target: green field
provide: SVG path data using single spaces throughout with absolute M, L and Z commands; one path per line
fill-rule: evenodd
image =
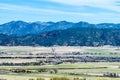
M 53 48 L 55 48 L 55 52 L 59 53 L 60 52 L 87 52 L 96 53 L 100 53 L 104 55 L 110 53 L 118 53 L 120 56 L 120 48 L 118 47 L 113 46 L 109 46 L 95 47 L 89 47 L 83 46 L 85 47 L 75 46 L 63 46 L 49 47 L 38 47 L 24 46 L 19 46 L 15 47 L 14 46 L 12 47 L 11 47 L 7 46 L 9 47 L 6 46 L 2 47 L 4 46 L 0 46 L 0 52 L 12 52 L 10 53 L 14 52 L 12 53 L 19 52 L 17 53 L 22 52 L 37 52 L 42 53 L 43 52 L 45 53 L 48 52 L 46 53 L 51 52 L 52 47 Z
M 0 66 L 0 79 L 15 80 L 29 80 L 31 78 L 35 78 L 33 79 L 40 78 L 46 78 L 44 79 L 48 80 L 52 77 L 67 77 L 71 79 L 72 80 L 76 77 L 85 78 L 88 80 L 120 80 L 120 78 L 101 77 L 94 76 L 97 75 L 108 73 L 116 73 L 120 75 L 120 62 L 89 62 L 85 63 L 80 62 L 78 63 L 65 63 L 57 65 L 52 65 L 34 66 L 4 66 Z M 0 47 L 0 52 L 9 53 L 16 53 L 14 54 L 24 53 L 24 54 L 32 52 L 33 54 L 40 53 L 46 53 L 51 52 L 51 48 L 55 48 L 55 52 L 58 53 L 62 52 L 66 53 L 73 52 L 88 52 L 93 54 L 89 54 L 87 55 L 98 56 L 110 56 L 120 57 L 120 49 L 117 48 L 119 47 L 104 46 L 106 47 L 64 47 L 66 46 L 60 47 L 61 46 L 57 47 L 24 47 L 20 46 L 18 47 Z M 36 71 L 42 68 L 49 69 L 49 70 L 54 69 L 58 69 L 58 73 L 54 74 L 51 74 L 50 71 L 43 73 Z M 12 69 L 23 69 L 31 71 L 31 73 L 16 73 L 9 71 Z M 79 75 L 71 75 L 68 73 L 76 73 L 81 75 Z M 80 74 L 84 74 L 82 75 Z M 86 74 L 88 75 L 85 75 Z M 93 76 L 90 76 L 91 75 Z
M 96 80 L 100 78 L 103 78 L 103 77 L 88 76 L 80 75 L 82 76 L 76 75 L 70 75 L 66 73 L 70 73 L 72 72 L 77 73 L 92 74 L 103 74 L 109 72 L 114 72 L 118 74 L 120 74 L 120 64 L 119 62 L 117 63 L 118 62 L 114 63 L 105 62 L 101 62 L 99 63 L 83 63 L 67 64 L 53 65 L 37 66 L 12 66 L 14 67 L 8 66 L 1 66 L 0 69 L 25 69 L 33 71 L 32 73 L 14 73 L 4 74 L 0 74 L 0 78 L 6 79 L 9 80 L 28 80 L 29 78 L 33 78 L 35 79 L 40 77 L 50 79 L 48 78 L 55 77 L 62 77 L 66 76 L 72 79 L 75 77 L 86 78 L 88 79 L 86 80 Z M 43 68 L 50 68 L 48 69 L 57 68 L 65 68 L 63 69 L 58 70 L 58 73 L 56 74 L 50 74 L 49 72 L 45 73 L 40 73 L 36 71 L 36 69 L 40 69 Z M 104 78 L 106 80 L 111 80 L 111 78 L 105 77 Z M 120 80 L 120 78 L 114 78 L 114 80 Z M 73 69 L 68 69 L 68 68 L 72 68 Z M 107 68 L 102 68 L 105 67 Z

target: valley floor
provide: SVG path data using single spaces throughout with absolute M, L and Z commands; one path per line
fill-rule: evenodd
M 120 80 L 120 63 L 118 62 L 111 63 L 107 62 L 102 62 L 98 63 L 94 62 L 95 63 L 79 63 L 69 64 L 71 63 L 66 64 L 52 65 L 36 66 L 1 66 L 0 69 L 0 77 L 1 79 L 14 80 L 28 80 L 32 78 L 33 79 L 41 78 L 45 78 L 47 80 L 53 77 L 67 77 L 71 79 L 76 78 L 74 77 L 82 78 L 86 78 L 86 80 L 100 80 L 98 79 L 103 80 Z M 22 69 L 26 70 L 31 71 L 30 73 L 22 72 L 12 72 L 9 70 L 17 70 L 15 69 L 24 70 Z M 117 77 L 112 77 L 104 76 L 102 75 L 107 74 L 109 73 L 115 73 L 119 76 Z M 45 72 L 38 72 L 40 71 L 37 71 L 41 69 L 47 69 L 47 71 Z M 50 72 L 54 69 L 57 69 L 57 73 L 52 73 Z M 4 69 L 4 73 L 3 71 Z
M 5 47 L 1 46 L 0 49 L 0 80 L 37 80 L 37 78 L 43 78 L 46 80 L 48 80 L 53 77 L 66 77 L 72 80 L 75 78 L 86 78 L 86 80 L 120 80 L 120 51 L 119 47 L 108 46 L 98 47 L 77 47 L 71 46 L 73 47 L 67 46 L 69 47 L 64 46 L 48 47 L 31 47 L 23 46 L 9 47 Z

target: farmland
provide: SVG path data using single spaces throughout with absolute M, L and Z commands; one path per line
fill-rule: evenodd
M 58 46 L 52 47 L 30 47 L 26 46 L 10 47 L 2 47 L 4 46 L 0 47 L 0 79 L 13 80 L 28 80 L 32 78 L 32 79 L 43 78 L 47 80 L 48 80 L 53 77 L 67 77 L 71 79 L 71 80 L 75 78 L 76 77 L 82 78 L 86 78 L 86 80 L 99 80 L 97 79 L 106 80 L 120 80 L 119 75 L 120 77 L 120 51 L 119 47 L 108 46 L 98 47 L 68 47 L 64 46 L 62 47 Z M 112 74 L 110 73 L 115 73 L 116 75 L 116 77 L 111 77 L 105 74 Z
M 12 66 L 13 67 L 9 66 L 1 66 L 0 69 L 4 69 L 4 72 L 6 69 L 6 72 L 2 73 L 0 76 L 1 77 L 5 79 L 12 80 L 18 80 L 22 79 L 27 80 L 30 78 L 34 78 L 35 79 L 40 77 L 45 78 L 49 78 L 54 76 L 55 78 L 55 76 L 58 77 L 66 76 L 72 79 L 72 78 L 76 77 L 87 78 L 87 80 L 91 80 L 101 78 L 105 78 L 107 80 L 111 79 L 108 77 L 99 77 L 95 75 L 101 75 L 108 72 L 110 73 L 111 71 L 111 73 L 116 72 L 114 73 L 120 74 L 120 67 L 119 69 L 120 64 L 118 63 L 113 63 L 101 62 L 103 63 L 99 62 L 101 63 L 82 63 L 66 64 L 53 65 L 37 66 Z M 56 68 L 58 69 L 58 73 L 54 74 L 49 72 L 50 71 L 46 72 L 38 72 L 37 70 L 42 68 L 44 68 L 51 69 Z M 9 69 L 22 69 L 29 70 L 32 72 L 30 73 L 18 73 L 10 72 Z M 74 75 L 76 74 L 72 75 L 68 73 L 77 73 L 75 74 L 79 73 L 79 75 Z M 116 79 L 120 80 L 118 79 L 120 78 L 115 78 L 115 80 L 118 80 Z

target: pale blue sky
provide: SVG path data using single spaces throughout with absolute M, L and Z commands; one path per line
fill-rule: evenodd
M 55 22 L 60 21 L 67 20 L 65 21 L 75 22 L 84 21 L 92 23 L 120 23 L 120 0 L 0 0 L 0 24 L 15 20 L 15 21 L 20 20 L 26 21 L 28 22 L 43 21 L 41 22 L 53 21 Z

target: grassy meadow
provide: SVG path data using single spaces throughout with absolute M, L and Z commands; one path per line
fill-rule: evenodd
M 56 65 L 51 65 L 33 66 L 34 65 L 26 66 L 0 66 L 0 80 L 27 80 L 32 79 L 36 80 L 38 78 L 45 78 L 43 79 L 48 80 L 53 77 L 67 77 L 71 79 L 72 80 L 76 77 L 81 78 L 86 78 L 86 80 L 120 80 L 120 78 L 103 77 L 97 76 L 95 75 L 101 75 L 107 73 L 118 73 L 116 74 L 120 75 L 120 62 L 85 62 L 87 63 L 81 62 L 77 62 L 79 63 L 64 63 Z M 120 49 L 117 47 L 110 46 L 98 47 L 65 47 L 67 46 L 59 47 L 61 46 L 57 47 L 24 47 L 20 46 L 16 47 L 2 47 L 1 45 L 0 50 L 0 52 L 5 52 L 0 54 L 13 53 L 18 53 L 16 54 L 26 53 L 26 54 L 31 52 L 35 54 L 40 53 L 47 53 L 52 52 L 51 48 L 55 48 L 55 52 L 60 53 L 65 52 L 69 53 L 70 52 L 84 52 L 95 53 L 94 56 L 115 56 L 120 57 Z M 12 69 L 23 69 L 31 71 L 31 73 L 16 73 L 9 71 Z M 43 69 L 41 68 L 49 69 L 49 71 L 47 72 L 38 72 L 39 69 Z M 59 71 L 56 74 L 50 73 L 51 68 L 52 69 L 56 69 Z M 68 73 L 75 73 L 80 75 L 71 75 Z

